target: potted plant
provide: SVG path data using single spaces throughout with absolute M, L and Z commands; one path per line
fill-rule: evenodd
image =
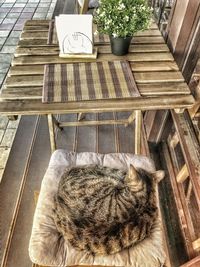
M 111 49 L 114 55 L 123 55 L 127 53 L 131 40 L 133 36 L 136 32 L 144 30 L 148 28 L 151 17 L 151 9 L 148 5 L 146 0 L 100 0 L 100 4 L 94 15 L 94 21 L 97 25 L 98 33 L 108 34 L 110 37 L 111 45 Z

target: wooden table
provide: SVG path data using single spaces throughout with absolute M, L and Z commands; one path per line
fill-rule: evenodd
M 97 45 L 99 54 L 98 55 L 97 61 L 117 60 L 124 59 L 129 61 L 141 96 L 136 98 L 126 99 L 116 99 L 84 101 L 63 103 L 55 103 L 45 104 L 41 102 L 44 71 L 44 64 L 89 61 L 93 60 L 67 59 L 58 57 L 59 50 L 57 45 L 48 45 L 47 41 L 50 21 L 46 20 L 31 20 L 26 22 L 13 58 L 11 67 L 1 93 L 0 98 L 0 114 L 7 115 L 25 115 L 44 114 L 48 115 L 51 145 L 53 151 L 55 148 L 55 143 L 54 128 L 57 123 L 52 114 L 96 112 L 123 111 L 133 111 L 132 115 L 125 121 L 112 122 L 108 121 L 100 122 L 77 122 L 76 125 L 85 125 L 97 123 L 101 124 L 106 123 L 131 123 L 136 117 L 136 128 L 135 135 L 136 147 L 135 152 L 140 154 L 140 132 L 142 120 L 141 112 L 145 110 L 174 109 L 180 111 L 192 107 L 194 103 L 194 99 L 187 85 L 157 27 L 153 22 L 149 30 L 139 33 L 134 37 L 134 41 L 130 48 L 130 53 L 122 57 L 111 55 L 110 45 L 107 43 Z M 69 124 L 68 122 L 67 126 L 71 126 L 75 123 Z

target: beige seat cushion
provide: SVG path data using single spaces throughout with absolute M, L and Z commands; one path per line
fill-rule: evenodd
M 113 255 L 105 256 L 95 256 L 89 255 L 85 252 L 77 251 L 67 242 L 63 238 L 57 230 L 52 215 L 53 199 L 58 187 L 59 180 L 65 169 L 70 166 L 92 164 L 96 164 L 124 169 L 128 168 L 131 162 L 135 166 L 154 171 L 154 166 L 151 160 L 143 156 L 139 156 L 131 154 L 119 154 L 115 153 L 111 154 L 99 154 L 87 152 L 79 153 L 67 152 L 63 150 L 58 150 L 53 153 L 47 170 L 42 182 L 40 193 L 35 213 L 29 247 L 29 254 L 32 262 L 44 266 L 62 266 L 85 265 L 123 266 L 146 267 L 159 267 L 163 265 L 165 261 L 165 256 L 162 236 L 161 223 L 160 218 L 158 218 L 154 225 L 150 236 L 135 246 Z

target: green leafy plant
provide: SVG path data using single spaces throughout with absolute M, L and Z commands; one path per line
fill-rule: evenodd
M 148 5 L 146 0 L 100 0 L 100 4 L 99 8 L 95 12 L 94 17 L 94 21 L 97 25 L 98 29 L 98 32 L 111 35 L 114 37 L 122 37 L 133 36 L 134 33 L 144 30 L 148 28 L 152 13 L 151 9 Z

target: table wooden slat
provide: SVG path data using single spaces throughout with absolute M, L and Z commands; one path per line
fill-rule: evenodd
M 30 55 L 58 55 L 59 53 L 59 47 L 57 46 L 46 46 L 40 47 L 34 46 L 36 47 L 17 47 L 14 54 L 16 57 Z M 143 45 L 133 44 L 135 45 L 131 45 L 129 49 L 129 52 L 158 52 L 169 52 L 167 45 L 163 44 L 157 44 L 154 46 L 147 44 L 148 45 Z M 111 50 L 110 45 L 106 45 L 108 46 L 98 46 L 98 53 L 111 53 Z
M 141 31 L 137 33 L 134 34 L 134 36 L 161 36 L 161 34 L 159 30 L 157 29 L 148 29 L 150 30 Z
M 148 61 L 144 62 L 132 62 L 130 63 L 132 71 L 137 72 L 154 71 L 178 71 L 179 69 L 175 61 L 165 61 L 161 62 L 155 61 Z
M 135 73 L 134 75 L 135 79 L 138 84 L 141 83 L 159 83 L 164 82 L 162 83 L 169 82 L 184 82 L 184 78 L 180 72 L 145 72 L 143 73 Z M 42 86 L 43 84 L 43 74 L 39 75 L 26 75 L 12 76 L 8 76 L 6 80 L 6 87 L 10 87 L 17 86 L 15 87 L 26 86 Z
M 141 44 L 139 45 L 148 44 L 152 45 L 157 44 L 165 44 L 164 40 L 162 36 L 156 36 L 144 37 L 136 36 L 133 40 L 133 44 Z M 47 37 L 43 38 L 42 36 L 40 39 L 36 38 L 30 38 L 26 37 L 26 39 L 20 39 L 18 45 L 20 47 L 27 47 L 42 46 L 46 46 L 47 44 Z
M 153 29 L 158 30 L 158 28 L 157 24 L 153 21 L 152 21 L 149 26 L 149 29 Z M 94 33 L 96 31 L 97 27 L 98 26 L 94 23 L 93 22 L 93 27 Z
M 30 40 L 35 39 L 43 39 L 47 40 L 48 34 L 48 29 L 45 31 L 36 31 L 22 32 L 20 38 L 21 40 L 26 39 Z
M 139 83 L 145 83 L 160 82 L 164 82 L 162 83 L 169 82 L 184 82 L 184 79 L 181 73 L 177 71 L 175 72 L 159 72 L 153 71 L 155 72 L 134 73 L 134 76 L 138 84 Z
M 96 60 L 98 62 L 112 60 L 118 60 L 122 59 L 130 61 L 172 61 L 174 60 L 172 55 L 170 54 L 172 53 L 165 52 L 161 53 L 157 53 L 151 52 L 153 53 L 130 53 L 125 56 L 116 56 L 112 54 L 99 54 L 99 55 Z M 82 62 L 91 62 L 95 60 L 93 59 L 76 59 L 70 58 L 68 59 L 59 57 L 55 55 L 46 55 L 42 56 L 29 56 L 15 57 L 12 62 L 12 66 L 19 65 L 28 65 L 33 64 L 31 65 L 51 64 L 65 63 Z
M 168 96 L 184 94 L 190 95 L 190 91 L 186 83 L 178 82 L 174 83 L 170 82 L 166 82 L 165 84 L 161 83 L 143 84 L 138 84 L 138 88 L 141 95 L 144 96 L 155 96 L 170 95 Z M 1 96 L 1 99 L 42 99 L 42 91 L 43 85 L 37 86 L 33 85 L 35 86 L 28 86 L 18 87 L 10 86 L 5 89 L 3 88 Z
M 26 38 L 31 38 L 32 40 L 32 34 L 34 33 L 37 38 L 37 36 L 41 37 L 41 34 L 45 32 L 49 33 L 48 32 L 48 25 L 42 25 L 38 26 L 25 26 L 22 32 L 21 38 L 23 39 Z M 159 30 L 157 29 L 151 29 L 143 31 L 136 33 L 135 32 L 133 39 L 136 36 L 161 36 L 161 34 Z
M 178 67 L 176 63 L 175 62 L 167 61 L 160 62 L 154 61 L 156 62 L 152 62 L 146 61 L 148 62 L 131 62 L 131 64 L 130 65 L 133 72 L 142 72 L 157 71 L 155 72 L 162 71 L 178 71 Z M 29 65 L 32 67 L 23 66 L 19 65 L 21 66 L 12 66 L 9 71 L 8 74 L 8 76 L 22 75 L 29 75 L 44 74 L 44 66 L 42 65 Z M 171 73 L 168 73 L 168 75 L 171 75 Z
M 37 39 L 29 40 L 30 39 L 26 40 L 19 40 L 18 45 L 18 47 L 36 47 L 34 46 L 40 47 L 47 46 L 47 39 L 42 40 L 41 38 L 41 40 Z M 53 46 L 55 46 L 54 44 Z
M 3 87 L 2 91 L 2 95 L 1 98 L 4 99 L 20 100 L 21 99 L 42 99 L 42 86 L 30 86 L 16 87 L 12 86 L 14 87 L 7 87 L 5 90 Z
M 178 95 L 170 98 L 169 102 L 169 96 L 151 97 L 153 98 L 148 97 L 134 98 L 130 100 L 128 98 L 127 100 L 121 99 L 120 101 L 112 100 L 86 101 L 75 102 L 65 103 L 51 103 L 47 104 L 41 103 L 41 100 L 31 100 L 27 101 L 23 100 L 1 102 L 0 109 L 0 113 L 3 115 L 23 115 L 46 114 L 56 114 L 79 113 L 84 113 L 107 112 L 119 111 L 146 110 L 150 110 L 161 109 L 171 109 L 186 108 L 191 107 L 194 103 L 194 98 L 190 95 Z
M 25 75 L 35 75 L 39 74 L 43 75 L 44 73 L 44 65 L 30 65 L 30 67 L 24 66 L 11 66 L 11 67 L 8 73 L 8 76 Z
M 25 26 L 42 26 L 49 25 L 49 24 L 51 20 L 45 20 L 47 19 L 43 20 L 39 20 L 36 19 L 32 20 L 27 20 L 25 24 Z M 158 27 L 156 23 L 154 22 L 152 22 L 149 27 L 151 29 L 158 29 Z
M 22 32 L 35 31 L 48 31 L 49 27 L 49 23 L 45 25 L 24 25 L 24 27 L 22 31 Z
M 191 93 L 186 83 L 180 82 L 175 82 L 177 83 L 171 82 L 167 82 L 165 83 L 154 83 L 150 84 L 146 83 L 142 84 L 138 84 L 138 87 L 141 95 L 147 96 L 160 95 L 174 95 L 185 94 L 189 94 Z
M 28 75 L 24 76 L 15 76 L 7 77 L 6 82 L 6 87 L 24 87 L 28 86 L 32 87 L 37 86 L 42 86 L 43 84 L 43 75 L 33 75 L 35 76 L 29 75 L 31 76 Z

